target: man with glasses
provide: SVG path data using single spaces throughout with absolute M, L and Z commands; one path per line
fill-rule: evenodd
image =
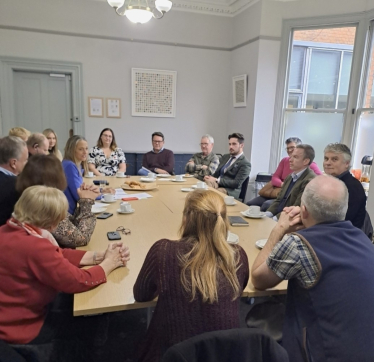
M 153 172 L 159 174 L 173 174 L 174 165 L 175 163 L 174 159 L 174 155 L 172 151 L 164 148 L 164 135 L 160 132 L 154 132 L 152 135 L 152 140 L 153 150 L 143 155 L 142 168 L 138 171 L 138 175 L 144 176 L 148 175 L 148 172 Z
M 217 155 L 212 152 L 214 144 L 214 140 L 212 136 L 207 134 L 202 136 L 200 145 L 202 153 L 195 153 L 185 166 L 185 172 L 192 174 L 196 179 L 203 180 L 205 176 L 214 174 L 219 164 L 219 159 Z
M 229 142 L 229 154 L 225 154 L 222 158 L 218 168 L 212 176 L 205 176 L 204 179 L 208 186 L 212 187 L 223 193 L 238 199 L 240 194 L 242 185 L 250 173 L 251 165 L 247 158 L 245 157 L 243 152 L 244 144 L 244 136 L 240 133 L 234 133 L 228 136 Z
M 16 180 L 16 176 L 21 173 L 28 159 L 28 151 L 25 142 L 20 138 L 12 136 L 8 136 L 0 139 L 0 182 L 1 186 L 0 191 L 0 225 L 4 225 L 10 217 L 14 206 L 19 197 L 19 196 L 15 188 Z

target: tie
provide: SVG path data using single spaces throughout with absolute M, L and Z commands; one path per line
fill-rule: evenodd
M 236 157 L 232 156 L 228 162 L 221 168 L 220 173 L 221 178 L 224 174 L 226 169 L 230 166 L 232 162 Z

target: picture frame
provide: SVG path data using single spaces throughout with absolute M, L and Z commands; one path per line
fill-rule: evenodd
M 121 99 L 119 98 L 106 98 L 106 114 L 107 118 L 121 118 Z
M 246 107 L 247 93 L 247 75 L 246 74 L 242 75 L 236 76 L 232 78 L 233 90 L 233 107 Z
M 94 117 L 103 118 L 104 116 L 104 98 L 100 97 L 88 97 L 88 103 L 89 117 Z

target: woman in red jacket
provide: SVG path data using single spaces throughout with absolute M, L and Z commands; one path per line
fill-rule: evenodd
M 68 205 L 66 197 L 60 190 L 44 186 L 33 186 L 26 189 L 16 204 L 12 218 L 8 220 L 7 224 L 0 227 L 0 339 L 10 343 L 24 344 L 31 343 L 37 339 L 46 318 L 49 304 L 55 299 L 59 291 L 67 293 L 77 293 L 86 291 L 106 282 L 106 278 L 116 267 L 125 266 L 129 258 L 129 250 L 120 243 L 109 244 L 106 251 L 100 252 L 60 249 L 51 233 L 66 216 Z M 80 266 L 96 265 L 88 269 L 80 269 Z M 60 326 L 51 326 L 57 329 Z

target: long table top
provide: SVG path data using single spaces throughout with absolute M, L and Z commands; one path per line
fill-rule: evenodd
M 86 250 L 105 250 L 108 244 L 107 231 L 115 231 L 117 227 L 123 226 L 132 230 L 130 235 L 121 234 L 122 242 L 130 247 L 131 259 L 125 268 L 119 268 L 111 273 L 107 278 L 107 282 L 90 291 L 76 294 L 74 298 L 74 315 L 77 316 L 139 308 L 155 305 L 155 301 L 140 303 L 134 301 L 133 292 L 133 287 L 147 253 L 151 246 L 157 241 L 164 238 L 178 241 L 178 232 L 182 219 L 182 213 L 187 192 L 182 192 L 180 188 L 189 187 L 198 181 L 194 178 L 187 178 L 185 182 L 175 182 L 157 179 L 158 189 L 146 192 L 154 197 L 142 200 L 130 201 L 135 212 L 131 214 L 120 214 L 115 210 L 119 209 L 120 199 L 108 205 L 106 211 L 113 213 L 113 217 L 102 220 L 98 219 L 96 227 L 89 244 L 79 249 Z M 272 219 L 267 218 L 257 219 L 246 219 L 249 223 L 249 227 L 230 227 L 230 231 L 239 236 L 239 244 L 245 249 L 251 267 L 259 251 L 255 244 L 257 240 L 267 238 L 275 223 Z M 273 289 L 262 291 L 256 290 L 250 281 L 243 292 L 243 296 L 252 297 L 276 294 L 282 294 L 286 292 L 287 282 L 283 282 Z M 235 206 L 227 206 L 229 215 L 241 216 L 240 212 L 249 209 L 246 205 L 237 201 Z M 102 177 L 109 181 L 111 187 L 117 188 L 127 180 L 140 180 L 136 175 L 129 178 L 124 179 L 113 177 Z M 138 190 L 133 192 L 125 190 L 129 195 L 141 192 Z M 85 182 L 89 184 L 93 180 L 86 177 Z

